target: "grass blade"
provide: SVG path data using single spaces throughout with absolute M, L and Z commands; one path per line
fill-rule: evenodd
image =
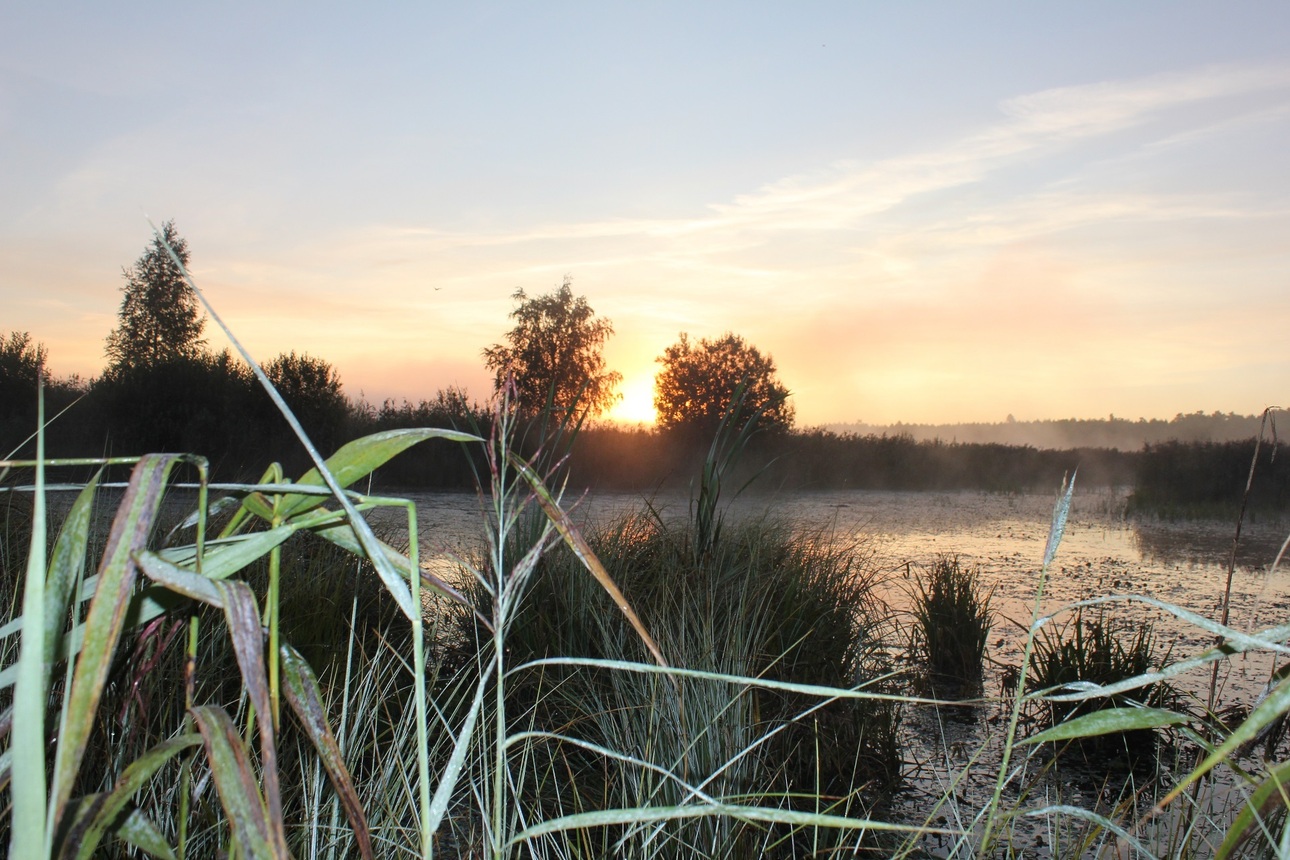
M 44 480 L 43 392 L 38 392 L 38 426 L 32 532 L 26 575 L 23 605 L 23 622 L 15 685 L 13 742 L 10 747 L 13 779 L 10 854 L 13 858 L 43 858 L 48 856 L 46 756 L 45 721 L 49 679 L 45 649 L 48 637 L 45 629 L 46 519 Z
M 79 769 L 115 648 L 120 636 L 136 573 L 133 554 L 143 548 L 156 515 L 169 471 L 178 462 L 187 458 L 183 455 L 156 454 L 143 457 L 135 467 L 111 528 L 99 572 L 98 586 L 85 623 L 84 641 L 72 681 L 65 724 L 61 727 L 54 774 L 53 823 L 59 821 L 68 802 L 76 774 Z
M 51 556 L 46 586 L 45 643 L 46 673 L 52 672 L 52 665 L 64 656 L 59 654 L 63 632 L 68 622 L 67 613 L 73 590 L 81 575 L 87 551 L 93 500 L 102 471 L 100 469 L 81 491 L 65 519 Z
M 344 488 L 365 477 L 400 453 L 421 442 L 431 439 L 442 439 L 458 442 L 484 442 L 480 437 L 464 432 L 439 428 L 410 428 L 385 431 L 367 436 L 347 443 L 326 460 L 326 466 L 339 486 Z M 291 518 L 318 506 L 326 500 L 326 496 L 291 494 L 282 497 L 274 512 L 281 518 Z M 318 469 L 314 467 L 296 483 L 308 486 L 325 486 Z
M 654 639 L 649 633 L 637 614 L 565 511 L 561 508 L 536 472 L 513 452 L 508 452 L 509 459 L 531 487 L 541 508 L 560 534 L 582 563 L 604 589 L 632 626 L 660 667 L 667 667 L 668 663 Z
M 1282 763 L 1271 771 L 1266 779 L 1257 787 L 1233 822 L 1215 855 L 1215 860 L 1227 860 L 1247 841 L 1257 833 L 1264 830 L 1264 823 L 1272 817 L 1278 808 L 1290 805 L 1287 799 L 1287 787 L 1290 783 L 1290 763 Z
M 244 857 L 271 860 L 281 857 L 275 850 L 262 802 L 247 752 L 232 721 L 223 709 L 213 706 L 198 706 L 190 711 L 202 736 L 222 806 L 232 827 L 234 837 Z
M 1242 744 L 1256 737 L 1261 729 L 1270 724 L 1290 710 L 1290 681 L 1283 679 L 1263 701 L 1208 756 L 1180 781 L 1158 805 L 1161 809 L 1170 803 L 1188 786 L 1203 776 L 1216 766 L 1231 757 Z
M 1154 860 L 1155 856 L 1143 843 L 1127 830 L 1118 824 L 1095 812 L 1078 807 L 1063 805 L 1050 806 L 1027 813 L 1027 817 L 1045 818 L 1057 815 L 1062 815 L 1087 821 L 1112 833 L 1134 848 L 1140 857 Z
M 298 530 L 298 526 L 287 524 L 264 531 L 209 541 L 205 545 L 201 571 L 202 575 L 211 579 L 224 579 L 267 554 L 273 548 L 282 544 Z M 196 548 L 192 546 L 162 549 L 158 555 L 176 565 L 182 567 L 195 565 Z
M 210 580 L 201 575 L 183 570 L 163 560 L 153 553 L 140 552 L 137 561 L 148 577 L 188 596 L 224 610 L 237 661 L 249 699 L 254 708 L 260 738 L 263 776 L 272 837 L 277 850 L 285 854 L 286 848 L 282 824 L 281 802 L 276 753 L 274 718 L 266 673 L 260 616 L 255 598 L 249 586 L 242 582 Z
M 63 856 L 73 856 L 80 860 L 87 860 L 92 857 L 102 839 L 109 831 L 119 829 L 118 819 L 136 793 L 154 776 L 157 771 L 175 756 L 202 743 L 202 737 L 197 734 L 187 734 L 161 743 L 151 748 L 128 766 L 122 774 L 111 792 L 98 796 L 78 819 L 69 832 L 61 848 Z
M 316 530 L 315 534 L 360 557 L 366 557 L 369 553 L 360 538 L 349 524 L 345 524 Z M 374 538 L 380 554 L 390 569 L 410 581 L 413 566 L 407 556 L 382 541 Z M 463 606 L 470 606 L 469 601 L 461 592 L 438 577 L 422 569 L 419 573 L 421 584 L 448 599 Z M 402 588 L 408 595 L 408 603 L 411 604 L 411 595 L 406 585 Z M 381 567 L 376 565 L 379 572 Z
M 957 831 L 868 819 L 771 807 L 763 807 L 724 803 L 674 806 L 659 806 L 616 808 L 574 814 L 541 821 L 515 834 L 508 842 L 512 847 L 536 837 L 558 832 L 621 824 L 634 824 L 722 816 L 745 821 L 787 824 L 843 830 L 960 836 Z
M 265 663 L 260 615 L 254 595 L 249 586 L 241 582 L 216 581 L 216 585 L 222 594 L 225 612 L 236 657 L 247 693 L 254 708 L 259 733 L 262 770 L 271 836 L 279 853 L 285 856 L 287 852 L 283 822 L 275 737 L 275 717 L 270 699 Z
M 315 675 L 303 657 L 288 644 L 282 643 L 280 650 L 286 697 L 309 737 L 337 793 L 352 828 L 361 856 L 367 860 L 374 857 L 367 820 L 337 742 L 329 725 Z
M 139 810 L 135 809 L 126 814 L 117 826 L 115 831 L 118 838 L 159 860 L 177 860 L 176 855 L 155 825 Z
M 1021 740 L 1018 744 L 1033 744 L 1149 729 L 1163 728 L 1188 723 L 1191 719 L 1186 715 L 1165 709 L 1142 707 L 1124 707 L 1107 709 L 1076 717 Z
M 474 738 L 475 728 L 482 709 L 484 696 L 489 687 L 488 677 L 481 677 L 476 687 L 476 693 L 462 726 L 458 732 L 453 751 L 441 774 L 440 782 L 434 794 L 424 826 L 430 836 L 436 832 L 447 810 Z

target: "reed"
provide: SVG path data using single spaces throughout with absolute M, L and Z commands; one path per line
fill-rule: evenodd
M 935 695 L 957 697 L 978 695 L 981 691 L 985 651 L 993 617 L 990 607 L 991 593 L 982 587 L 979 571 L 963 566 L 957 556 L 941 556 L 919 580 L 914 609 L 915 635 L 913 650 L 921 664 L 927 688 Z

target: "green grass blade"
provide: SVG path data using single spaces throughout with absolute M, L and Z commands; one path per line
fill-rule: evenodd
M 508 845 L 514 846 L 539 836 L 565 831 L 624 824 L 638 824 L 709 817 L 727 817 L 752 822 L 785 824 L 841 830 L 958 836 L 958 831 L 876 820 L 779 808 L 719 803 L 676 806 L 657 806 L 614 808 L 574 814 L 541 821 L 522 830 L 510 838 Z
M 1102 710 L 1073 718 L 1022 740 L 1018 744 L 1035 744 L 1141 730 L 1162 728 L 1189 723 L 1190 717 L 1170 710 L 1144 707 L 1122 707 Z
M 1156 856 L 1138 839 L 1122 826 L 1093 811 L 1078 807 L 1063 805 L 1054 805 L 1026 813 L 1027 817 L 1046 818 L 1059 815 L 1085 820 L 1114 834 L 1136 850 L 1137 856 L 1149 860 L 1156 860 Z
M 667 667 L 668 663 L 656 642 L 601 562 L 580 532 L 546 487 L 540 476 L 526 463 L 512 452 L 508 452 L 509 459 L 531 487 L 542 509 L 570 548 L 607 593 L 632 626 L 660 667 Z
M 432 835 L 436 832 L 446 813 L 472 743 L 486 692 L 491 686 L 486 676 L 480 678 L 477 684 L 475 696 L 461 728 L 458 732 L 453 751 L 441 773 L 440 781 L 431 801 L 427 819 L 424 825 L 428 833 Z
M 11 776 L 12 760 L 11 747 L 6 747 L 0 754 L 0 791 L 4 790 L 9 784 Z M 8 738 L 12 729 L 13 706 L 9 705 L 0 715 L 0 740 Z
M 916 697 L 902 694 L 869 692 L 862 687 L 881 684 L 892 679 L 895 675 L 883 675 L 867 679 L 863 685 L 853 688 L 846 688 L 782 681 L 772 679 L 674 667 L 665 667 L 654 664 L 599 658 L 569 658 L 557 657 L 532 660 L 509 669 L 505 672 L 508 678 L 522 672 L 552 666 L 592 667 L 613 671 L 663 675 L 675 678 L 689 678 L 770 690 L 796 693 L 824 698 L 881 700 L 905 703 L 940 705 L 945 703 L 938 699 Z
M 362 558 L 368 554 L 360 538 L 349 523 L 315 530 L 316 534 L 334 544 Z M 469 601 L 461 592 L 438 577 L 426 571 L 419 571 L 421 585 L 460 605 L 470 607 Z M 390 569 L 410 582 L 412 566 L 407 556 L 382 541 L 374 538 L 380 554 Z M 411 610 L 411 591 L 402 580 L 398 580 L 407 601 L 406 612 Z M 397 600 L 400 594 L 391 589 Z M 381 565 L 376 565 L 379 574 Z
M 441 439 L 458 442 L 484 442 L 480 437 L 467 433 L 443 428 L 412 428 L 385 431 L 348 442 L 326 460 L 326 466 L 340 486 L 344 488 L 365 477 L 400 453 L 421 442 L 431 439 Z M 297 516 L 323 503 L 327 497 L 312 495 L 289 494 L 283 497 L 276 507 L 276 515 L 286 518 Z M 305 474 L 297 483 L 301 485 L 324 486 L 324 480 L 315 467 Z
M 10 856 L 18 860 L 48 857 L 48 840 L 45 721 L 49 683 L 45 645 L 48 638 L 45 628 L 46 520 L 44 476 L 43 395 L 38 400 L 37 456 L 31 541 L 24 589 L 23 622 L 14 695 L 14 726 L 11 746 L 12 770 Z
M 72 856 L 80 860 L 91 858 L 105 835 L 118 829 L 122 822 L 118 820 L 131 801 L 132 797 L 152 778 L 158 770 L 178 754 L 203 743 L 199 734 L 187 734 L 158 744 L 147 751 L 127 767 L 112 790 L 96 799 L 70 830 L 60 850 L 63 856 Z
M 279 853 L 285 856 L 287 852 L 283 822 L 276 748 L 274 719 L 267 678 L 260 615 L 254 595 L 249 586 L 242 582 L 216 581 L 216 585 L 221 594 L 235 654 L 247 693 L 254 708 L 259 733 L 263 780 L 271 836 Z
M 177 860 L 176 855 L 159 830 L 140 810 L 135 809 L 130 811 L 118 824 L 115 831 L 117 837 L 158 860 Z
M 84 640 L 70 690 L 66 723 L 61 730 L 55 764 L 55 785 L 59 788 L 53 798 L 53 822 L 60 821 L 79 769 L 116 645 L 119 639 L 136 574 L 133 554 L 143 548 L 157 512 L 169 470 L 182 459 L 181 455 L 162 454 L 143 456 L 135 468 L 112 525 L 99 572 L 98 586 L 85 624 Z
M 49 576 L 47 581 L 45 627 L 46 637 L 45 650 L 47 673 L 52 670 L 52 664 L 67 655 L 60 654 L 59 650 L 63 643 L 63 631 L 68 625 L 68 609 L 73 591 L 82 574 L 88 545 L 94 495 L 102 473 L 100 469 L 81 491 L 67 515 L 55 544 L 49 566 Z
M 1257 736 L 1260 731 L 1290 710 L 1290 680 L 1283 679 L 1273 690 L 1225 740 L 1175 786 L 1158 805 L 1162 808 L 1170 803 L 1188 786 L 1203 776 L 1216 766 L 1230 757 L 1241 745 Z
M 263 804 L 247 752 L 232 721 L 223 709 L 213 706 L 199 706 L 190 711 L 202 736 L 221 804 L 231 825 L 235 840 L 244 858 L 275 860 L 281 856 L 275 851 Z
M 287 524 L 261 532 L 257 532 L 209 541 L 205 545 L 205 553 L 202 559 L 202 575 L 211 579 L 225 579 L 267 554 L 273 548 L 282 544 L 298 530 L 298 526 Z M 163 549 L 158 555 L 177 566 L 193 569 L 196 557 L 195 546 Z
M 374 857 L 367 819 L 338 745 L 328 722 L 315 674 L 301 655 L 286 642 L 279 648 L 285 685 L 284 690 L 286 697 L 311 741 L 338 795 L 353 832 L 361 856 L 367 860 Z
M 285 836 L 282 830 L 281 800 L 276 755 L 275 730 L 264 657 L 263 636 L 257 604 L 251 589 L 243 582 L 213 580 L 174 566 L 152 553 L 140 552 L 137 557 L 138 564 L 148 577 L 187 596 L 224 610 L 235 655 L 247 694 L 254 708 L 260 738 L 263 776 L 271 833 L 277 850 L 286 853 Z
M 207 604 L 217 608 L 224 609 L 224 595 L 218 586 L 217 581 L 181 568 L 171 563 L 154 552 L 144 550 L 136 554 L 135 560 L 140 570 L 150 579 L 181 595 Z
M 1287 798 L 1287 788 L 1290 784 L 1290 762 L 1279 765 L 1271 770 L 1268 776 L 1254 791 L 1233 822 L 1215 855 L 1215 860 L 1227 860 L 1247 841 L 1257 833 L 1263 831 L 1266 822 L 1274 816 L 1277 809 L 1289 805 Z

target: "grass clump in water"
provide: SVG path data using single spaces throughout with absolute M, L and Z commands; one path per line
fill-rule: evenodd
M 992 592 L 983 589 L 978 570 L 962 565 L 957 556 L 942 555 L 938 558 L 928 573 L 919 579 L 914 612 L 916 626 L 914 652 L 922 665 L 927 686 L 934 695 L 971 696 L 981 693 L 985 650 L 993 617 L 990 607 Z
M 1058 693 L 1081 681 L 1104 687 L 1144 675 L 1169 662 L 1170 653 L 1161 654 L 1151 621 L 1132 622 L 1112 616 L 1101 606 L 1091 613 L 1082 605 L 1066 623 L 1055 629 L 1050 625 L 1041 629 L 1034 639 L 1034 653 L 1027 685 L 1031 690 Z M 1155 708 L 1175 708 L 1180 696 L 1171 685 L 1163 681 L 1136 688 L 1129 694 L 1116 694 L 1074 701 L 1060 701 L 1046 696 L 1042 701 L 1042 721 L 1050 727 L 1085 714 L 1133 705 Z M 1124 755 L 1131 760 L 1139 758 L 1144 750 L 1153 748 L 1154 733 L 1149 730 L 1095 736 L 1081 739 L 1080 746 L 1084 751 L 1101 755 Z

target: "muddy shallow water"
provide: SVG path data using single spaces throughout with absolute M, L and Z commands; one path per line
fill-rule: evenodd
M 855 545 L 887 579 L 881 591 L 897 611 L 907 609 L 918 574 L 942 555 L 956 555 L 962 564 L 979 568 L 985 585 L 994 589 L 993 605 L 998 616 L 991 637 L 988 658 L 999 665 L 1015 662 L 1031 617 L 1055 496 L 1049 495 L 847 491 L 741 496 L 731 507 L 730 516 L 770 516 L 804 529 L 820 530 L 843 545 Z M 1076 493 L 1065 534 L 1046 583 L 1041 610 L 1046 615 L 1085 597 L 1111 595 L 1143 594 L 1218 620 L 1232 545 L 1234 523 L 1131 521 L 1122 517 L 1123 498 L 1113 492 Z M 1288 530 L 1285 523 L 1264 521 L 1244 524 L 1232 584 L 1230 625 L 1248 631 L 1282 622 L 1290 613 L 1290 565 L 1269 571 Z M 481 540 L 480 504 L 474 494 L 409 494 L 417 504 L 419 537 L 427 566 L 445 565 L 444 552 L 470 552 Z M 1117 610 L 1128 617 L 1155 620 L 1163 641 L 1179 656 L 1206 645 L 1210 636 L 1140 604 L 1121 604 Z M 598 494 L 579 500 L 574 517 L 592 526 L 645 507 L 643 498 L 632 494 Z M 685 515 L 687 499 L 677 495 L 654 497 L 649 502 L 666 517 Z M 1266 667 L 1237 667 L 1228 680 L 1240 690 L 1248 686 L 1245 675 L 1256 676 L 1259 690 L 1266 679 Z

